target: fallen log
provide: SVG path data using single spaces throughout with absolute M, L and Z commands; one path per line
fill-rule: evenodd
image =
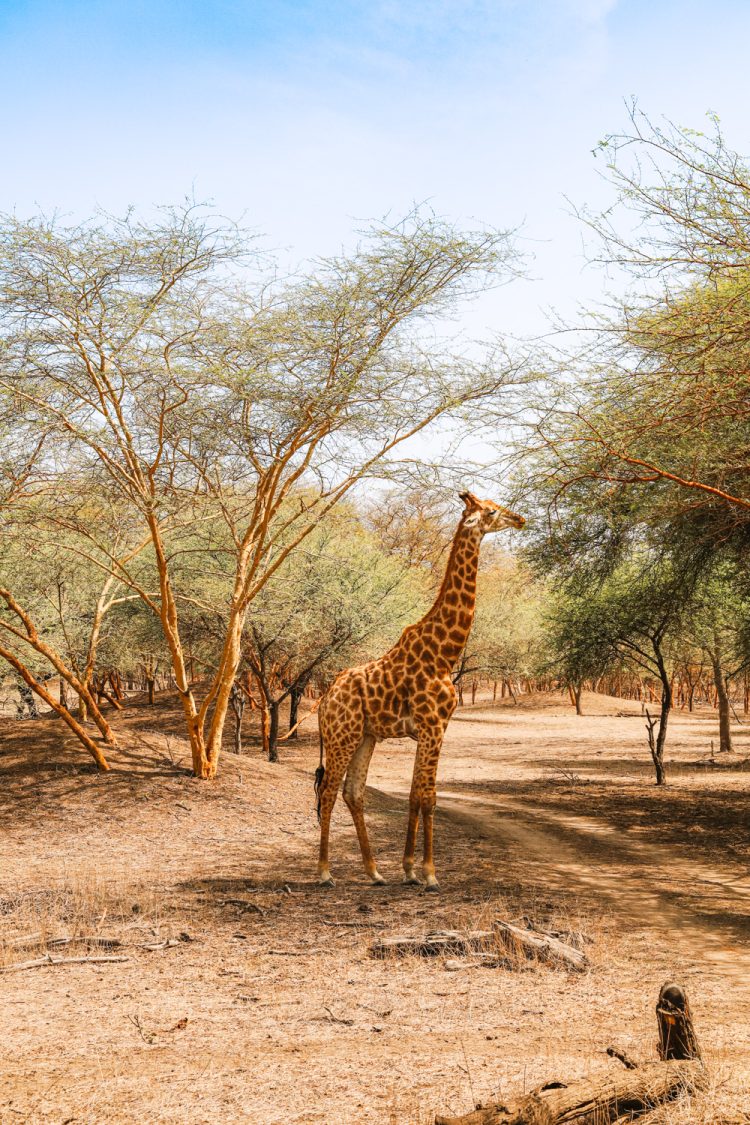
M 383 937 L 372 942 L 370 948 L 371 955 L 380 958 L 394 955 L 399 956 L 407 955 L 436 956 L 443 954 L 464 954 L 478 952 L 492 952 L 496 950 L 497 943 L 494 931 L 463 931 L 434 931 L 421 938 L 411 938 L 404 936 Z
M 681 986 L 667 982 L 660 991 L 656 1009 L 659 1032 L 658 1052 L 662 1062 L 639 1066 L 620 1051 L 609 1048 L 608 1053 L 620 1059 L 629 1068 L 627 1072 L 576 1080 L 569 1083 L 551 1082 L 507 1104 L 497 1102 L 458 1117 L 436 1116 L 434 1125 L 564 1125 L 571 1122 L 580 1125 L 607 1125 L 612 1122 L 629 1120 L 678 1097 L 683 1093 L 699 1089 L 706 1082 L 706 1072 L 702 1064 L 685 991 Z
M 370 943 L 371 956 L 378 957 L 413 955 L 424 956 L 483 954 L 482 964 L 487 967 L 509 967 L 519 959 L 536 960 L 580 972 L 588 967 L 589 962 L 585 953 L 552 936 L 530 931 L 498 919 L 491 930 L 454 931 L 450 930 L 431 932 L 421 938 L 394 936 L 380 938 Z
M 530 959 L 563 966 L 577 972 L 583 972 L 588 966 L 589 962 L 585 953 L 550 935 L 544 935 L 526 930 L 512 924 L 498 920 L 493 923 L 493 931 L 501 945 L 516 956 L 523 955 Z
M 434 1125 L 563 1125 L 570 1122 L 579 1125 L 605 1125 L 627 1114 L 642 1113 L 700 1086 L 704 1073 L 700 1061 L 675 1061 L 650 1064 L 623 1074 L 574 1081 L 568 1084 L 550 1083 L 508 1104 L 496 1103 L 458 1117 L 436 1116 Z
M 594 944 L 594 938 L 581 930 L 557 929 L 550 930 L 538 925 L 535 920 L 527 915 L 523 915 L 521 919 L 523 921 L 525 928 L 531 930 L 544 936 L 557 938 L 570 945 L 576 948 L 581 948 L 587 944 Z

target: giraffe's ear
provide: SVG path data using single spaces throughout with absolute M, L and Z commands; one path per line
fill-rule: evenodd
M 459 498 L 464 501 L 466 511 L 481 508 L 481 503 L 475 495 L 468 491 L 459 492 Z

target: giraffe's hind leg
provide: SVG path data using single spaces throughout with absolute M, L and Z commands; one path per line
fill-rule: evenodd
M 343 751 L 339 754 L 326 752 L 326 765 L 318 794 L 319 804 L 320 836 L 320 844 L 318 866 L 318 880 L 321 885 L 330 886 L 334 885 L 329 866 L 329 838 L 331 817 L 349 758 Z
M 346 775 L 343 793 L 345 801 L 351 813 L 359 841 L 366 873 L 374 884 L 384 884 L 386 880 L 379 874 L 370 845 L 364 815 L 364 800 L 368 770 L 375 744 L 375 738 L 369 735 L 365 735 L 351 759 Z

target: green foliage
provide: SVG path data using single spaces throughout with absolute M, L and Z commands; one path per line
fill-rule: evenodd
M 617 193 L 617 204 L 600 215 L 583 212 L 583 218 L 596 235 L 601 259 L 623 271 L 626 289 L 606 312 L 590 316 L 583 346 L 566 356 L 556 354 L 543 361 L 550 375 L 538 421 L 539 451 L 528 473 L 538 484 L 538 501 L 563 541 L 549 544 L 561 555 L 623 556 L 647 532 L 656 531 L 673 550 L 703 563 L 712 550 L 732 544 L 743 550 L 750 535 L 748 422 L 750 418 L 750 174 L 745 163 L 728 149 L 715 121 L 709 137 L 670 126 L 657 127 L 633 108 L 629 133 L 606 140 L 607 173 Z
M 549 646 L 552 654 L 552 666 L 562 678 L 571 683 L 601 676 L 607 670 L 624 661 L 649 676 L 661 677 L 660 661 L 669 660 L 670 645 L 681 635 L 684 619 L 691 605 L 692 587 L 666 560 L 643 555 L 619 566 L 601 581 L 570 579 L 559 588 L 546 619 Z
M 546 593 L 545 584 L 534 580 L 527 568 L 509 555 L 480 570 L 475 621 L 467 649 L 467 664 L 470 669 L 495 679 L 532 677 L 541 671 L 545 662 L 542 608 Z
M 317 528 L 291 560 L 279 569 L 254 602 L 246 633 L 249 652 L 262 655 L 266 665 L 274 662 L 284 685 L 313 674 L 325 682 L 343 667 L 379 656 L 397 639 L 404 626 L 425 610 L 428 598 L 425 578 L 385 552 L 372 533 L 365 530 L 352 507 L 346 507 Z

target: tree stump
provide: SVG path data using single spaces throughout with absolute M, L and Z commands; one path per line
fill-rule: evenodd
M 687 996 L 683 988 L 675 983 L 667 982 L 662 986 L 656 1008 L 659 1036 L 658 1053 L 661 1060 L 682 1060 L 701 1059 L 701 1054 L 693 1024 Z

